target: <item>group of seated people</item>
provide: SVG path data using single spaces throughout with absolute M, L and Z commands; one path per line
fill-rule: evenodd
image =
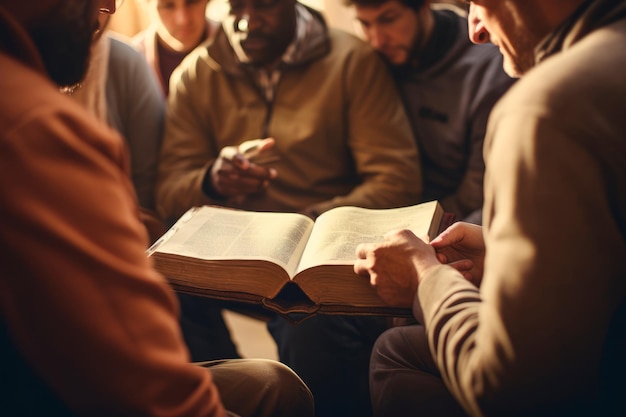
M 607 35 L 596 43 L 612 45 L 626 38 L 626 6 L 622 0 L 548 2 L 558 9 L 542 28 L 528 24 L 543 12 L 516 0 L 522 14 L 486 4 L 461 8 L 428 0 L 342 0 L 353 9 L 365 39 L 330 26 L 321 12 L 295 0 L 228 0 L 229 11 L 219 23 L 206 17 L 209 0 L 143 0 L 153 24 L 130 40 L 106 30 L 121 1 L 23 0 L 24 7 L 0 0 L 0 21 L 15 32 L 0 47 L 6 97 L 18 96 L 18 87 L 31 91 L 11 104 L 3 98 L 0 131 L 4 173 L 20 172 L 14 184 L 1 182 L 10 226 L 1 240 L 12 261 L 1 268 L 10 281 L 2 284 L 2 366 L 16 383 L 2 396 L 7 410 L 16 415 L 82 415 L 263 416 L 542 415 L 570 415 L 614 408 L 624 361 L 616 358 L 624 344 L 624 269 L 617 262 L 624 253 L 625 202 L 615 190 L 625 190 L 624 157 L 626 129 L 607 104 L 592 110 L 607 117 L 596 122 L 614 145 L 600 145 L 562 126 L 565 108 L 582 119 L 585 112 L 568 108 L 571 91 L 548 76 L 590 61 L 577 56 L 514 86 L 516 79 L 586 36 L 609 25 L 623 36 L 616 40 Z M 339 205 L 389 209 L 437 199 L 458 222 L 430 243 L 403 230 L 388 234 L 384 243 L 355 247 L 355 273 L 369 280 L 387 303 L 413 309 L 415 321 L 400 325 L 386 316 L 317 315 L 295 324 L 278 315 L 248 305 L 174 293 L 145 257 L 145 249 L 190 207 L 208 204 L 247 210 L 303 213 L 312 218 Z M 221 314 L 224 307 L 263 317 L 276 344 L 280 362 L 242 359 Z M 90 40 L 91 44 L 60 48 L 47 28 Z M 258 160 L 241 152 L 247 141 L 265 139 Z M 571 289 L 576 278 L 594 279 L 601 275 L 589 300 L 589 287 Z M 575 231 L 607 246 L 595 250 L 574 241 Z M 584 214 L 603 223 L 563 230 Z M 615 91 L 626 91 L 624 83 L 605 73 L 597 82 L 613 83 Z M 62 100 L 42 73 L 62 88 Z M 594 167 L 584 174 L 575 170 L 576 164 Z M 538 291 L 561 302 L 537 299 Z M 565 341 L 581 342 L 564 353 Z M 564 343 L 553 339 L 561 331 Z
M 80 99 L 107 92 L 95 109 L 106 108 L 103 119 L 122 133 L 130 148 L 132 178 L 152 241 L 193 205 L 212 204 L 249 210 L 301 212 L 314 218 L 330 208 L 346 205 L 374 208 L 398 207 L 438 199 L 446 210 L 461 220 L 481 223 L 484 167 L 482 148 L 488 115 L 494 103 L 514 81 L 502 70 L 502 57 L 494 45 L 470 43 L 464 10 L 420 0 L 405 1 L 351 2 L 368 43 L 328 25 L 320 12 L 296 2 L 280 2 L 276 7 L 252 6 L 234 0 L 221 25 L 206 18 L 207 1 L 153 2 L 146 2 L 154 23 L 130 41 L 144 57 L 111 35 L 95 38 L 88 77 L 72 95 Z M 374 341 L 390 325 L 387 317 L 318 316 L 295 325 L 282 317 L 242 305 L 178 294 L 181 310 L 181 328 L 194 362 L 240 357 L 222 317 L 221 308 L 229 308 L 267 319 L 269 332 L 277 343 L 279 360 L 294 369 L 313 392 L 319 416 L 371 415 L 369 388 L 369 362 Z M 267 137 L 264 153 L 273 155 L 271 164 L 230 157 L 244 141 Z M 111 15 L 100 14 L 103 29 Z M 110 53 L 102 57 L 106 44 Z M 172 15 L 185 15 L 176 21 Z
M 167 71 L 174 68 L 163 63 L 176 53 L 180 63 L 185 52 L 168 50 L 165 40 L 176 35 L 175 28 L 166 28 L 167 18 L 157 17 L 157 27 L 135 37 L 165 88 L 168 108 L 163 139 L 152 142 L 160 151 L 157 180 L 155 212 L 169 225 L 193 205 L 214 204 L 250 210 L 302 212 L 313 218 L 334 206 L 349 205 L 376 208 L 401 206 L 434 199 L 459 218 L 479 222 L 482 202 L 484 166 L 482 148 L 488 114 L 494 103 L 514 81 L 503 72 L 501 55 L 493 45 L 474 45 L 469 41 L 466 16 L 451 7 L 430 8 L 430 1 L 389 1 L 375 5 L 354 3 L 366 37 L 379 54 L 355 37 L 328 27 L 320 13 L 303 5 L 286 3 L 270 13 L 260 10 L 256 19 L 246 19 L 246 31 L 240 28 L 246 15 L 245 6 L 232 1 L 231 12 L 218 28 L 204 17 L 205 1 L 186 5 L 197 36 L 187 42 L 186 52 L 209 38 L 209 44 L 198 49 L 170 78 Z M 296 371 L 313 391 L 319 416 L 371 415 L 368 376 L 370 352 L 377 337 L 389 326 L 386 317 L 316 316 L 298 325 L 268 314 L 268 328 L 277 344 L 280 360 Z M 194 361 L 239 357 L 219 310 L 224 306 L 246 311 L 246 307 L 178 294 L 182 310 L 181 325 Z M 267 152 L 277 157 L 268 164 L 242 160 L 231 161 L 226 150 L 254 138 L 273 138 Z M 152 152 L 140 152 L 141 159 L 151 157 Z

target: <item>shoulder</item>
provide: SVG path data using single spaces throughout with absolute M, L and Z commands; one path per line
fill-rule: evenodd
M 94 155 L 93 150 L 97 148 L 99 153 L 106 153 L 121 164 L 124 152 L 121 140 L 114 132 L 105 125 L 100 123 L 77 102 L 59 92 L 57 87 L 44 77 L 24 67 L 8 65 L 0 58 L 3 69 L 3 76 L 0 81 L 0 86 L 4 93 L 0 99 L 0 138 L 4 142 L 3 149 L 8 152 L 8 148 L 37 149 L 45 153 L 54 149 L 58 150 L 64 148 L 72 152 L 87 155 Z M 63 125 L 72 127 L 71 132 L 65 129 L 58 129 Z
M 210 41 L 202 44 L 189 53 L 173 71 L 170 78 L 170 86 L 175 85 L 187 92 L 185 94 L 196 95 L 200 95 L 200 92 L 206 90 L 207 86 L 214 82 L 216 76 L 220 79 L 224 72 L 224 62 L 218 62 L 209 52 L 209 47 L 213 50 L 216 42 Z M 184 85 L 193 86 L 192 88 L 185 88 Z M 237 69 L 236 64 L 231 67 Z
M 618 155 L 626 155 L 626 120 L 623 110 L 626 106 L 626 80 L 621 71 L 626 65 L 626 55 L 614 53 L 626 43 L 626 25 L 621 35 L 610 30 L 599 30 L 571 47 L 546 59 L 526 74 L 514 85 L 493 110 L 490 121 L 490 128 L 499 136 L 492 141 L 524 144 L 528 149 L 540 145 L 541 141 L 551 141 L 558 136 L 570 143 L 577 143 L 605 160 L 622 158 Z
M 108 38 L 110 44 L 108 84 L 112 82 L 117 85 L 123 86 L 124 89 L 133 90 L 143 90 L 148 84 L 151 87 L 158 87 L 155 75 L 151 69 L 144 56 L 124 39 L 110 35 Z
M 143 56 L 131 42 L 131 39 L 127 38 L 123 38 L 115 34 L 110 33 L 106 36 L 108 36 L 110 44 L 110 54 L 112 58 L 122 60 L 129 60 L 135 62 L 145 62 L 145 58 Z
M 6 137 L 8 131 L 14 130 L 41 118 L 46 118 L 66 112 L 77 115 L 82 114 L 82 106 L 68 97 L 60 93 L 58 87 L 44 74 L 7 55 L 0 53 L 0 66 L 4 72 L 0 78 L 0 90 L 4 92 L 0 97 L 0 134 L 2 138 Z
M 213 39 L 204 42 L 189 53 L 181 62 L 176 69 L 175 72 L 197 72 L 199 71 L 203 73 L 212 72 L 221 67 L 221 64 L 214 59 L 209 52 L 209 47 L 214 45 Z
M 362 73 L 371 72 L 372 70 L 388 72 L 387 68 L 379 54 L 366 42 L 354 35 L 340 29 L 333 28 L 329 28 L 328 33 L 328 37 L 330 44 L 330 50 L 323 61 L 328 65 L 335 67 L 342 67 L 345 71 Z
M 621 71 L 626 65 L 626 54 L 614 53 L 626 44 L 626 22 L 622 26 L 621 34 L 608 28 L 597 30 L 570 47 L 544 60 L 522 77 L 511 90 L 502 104 L 500 112 L 513 111 L 524 111 L 546 118 L 558 119 L 570 125 L 587 124 L 593 119 L 592 115 L 609 114 L 615 115 L 614 111 L 617 106 L 622 109 L 626 107 L 626 79 Z
M 151 42 L 150 39 L 155 37 L 156 33 L 154 28 L 151 26 L 138 33 L 130 39 L 130 44 L 143 54 L 145 54 L 148 48 L 148 44 Z
M 328 28 L 328 38 L 331 44 L 331 49 L 336 53 L 360 53 L 369 54 L 374 53 L 374 51 L 367 42 L 364 41 L 353 34 L 337 28 Z

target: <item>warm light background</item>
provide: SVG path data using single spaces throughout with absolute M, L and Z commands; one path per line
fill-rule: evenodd
M 125 0 L 123 6 L 114 14 L 110 24 L 110 29 L 114 31 L 130 37 L 145 28 L 150 22 L 147 14 L 144 9 L 143 0 Z M 329 25 L 334 27 L 338 27 L 361 36 L 359 28 L 355 21 L 353 8 L 344 7 L 341 0 L 300 0 L 301 3 L 308 5 L 321 11 L 325 16 Z M 227 8 L 228 0 L 210 0 L 207 10 L 207 15 L 215 20 L 219 21 L 227 12 Z M 455 3 L 455 0 L 434 1 L 438 3 L 442 2 Z
M 133 36 L 147 26 L 150 22 L 147 14 L 144 10 L 144 5 L 142 0 L 125 0 L 124 4 L 114 15 L 110 24 L 110 29 L 127 36 Z M 301 2 L 324 12 L 330 24 L 352 31 L 354 28 L 351 10 L 341 5 L 340 0 L 301 0 Z M 210 0 L 207 13 L 212 18 L 219 21 L 223 15 L 227 12 L 227 0 Z

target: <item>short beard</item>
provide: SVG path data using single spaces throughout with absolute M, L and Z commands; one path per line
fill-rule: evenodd
M 95 28 L 90 18 L 93 11 L 92 1 L 70 2 L 66 1 L 60 3 L 54 16 L 50 16 L 45 24 L 31 31 L 31 35 L 40 53 L 49 77 L 61 87 L 74 85 L 81 81 L 85 75 L 88 65 L 91 45 Z

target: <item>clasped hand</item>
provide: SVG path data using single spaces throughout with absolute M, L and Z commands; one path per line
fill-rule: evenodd
M 430 244 L 419 238 L 409 230 L 392 231 L 386 234 L 382 243 L 360 244 L 356 250 L 357 260 L 354 265 L 355 274 L 370 278 L 370 283 L 376 290 L 381 299 L 391 306 L 404 307 L 411 307 L 421 279 L 431 267 L 445 263 L 459 270 L 464 277 L 478 286 L 482 277 L 485 249 L 481 227 L 460 222 L 453 225 L 434 239 Z
M 273 168 L 269 168 L 253 162 L 254 158 L 274 147 L 275 143 L 273 138 L 248 140 L 237 146 L 228 146 L 223 148 L 211 168 L 211 180 L 213 188 L 216 192 L 225 197 L 235 197 L 241 199 L 250 194 L 259 193 L 265 190 L 269 185 L 271 180 L 277 177 L 277 171 Z

